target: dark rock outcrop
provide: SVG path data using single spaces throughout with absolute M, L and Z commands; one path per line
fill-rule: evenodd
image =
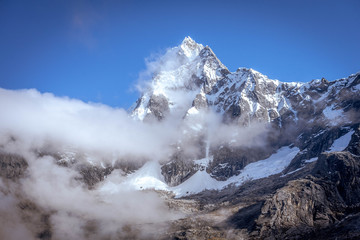
M 243 147 L 233 148 L 226 146 L 224 146 L 215 151 L 214 152 L 213 160 L 211 162 L 209 166 L 208 171 L 213 177 L 219 180 L 225 180 L 232 176 L 239 174 L 242 169 L 248 164 L 258 160 L 267 158 L 271 153 L 271 148 L 255 147 L 249 148 Z
M 325 233 L 334 236 L 334 232 L 330 230 L 334 226 L 340 231 L 344 232 L 344 222 L 349 222 L 353 224 L 358 221 L 358 217 L 352 217 L 354 213 L 357 216 L 360 212 L 360 157 L 347 152 L 335 152 L 331 153 L 325 153 L 320 156 L 310 175 L 306 178 L 292 181 L 282 188 L 277 191 L 274 196 L 267 200 L 262 208 L 260 216 L 257 221 L 260 238 L 309 238 L 316 239 L 320 236 L 325 240 Z M 359 228 L 351 229 L 353 236 L 360 236 Z M 339 239 L 348 239 L 349 235 L 339 235 Z M 318 233 L 324 229 L 324 233 L 320 235 Z
M 4 153 L 0 153 L 0 177 L 7 178 L 5 179 L 15 180 L 23 176 L 28 166 L 28 164 L 25 159 L 25 158 L 19 155 L 10 154 Z
M 288 185 L 278 190 L 274 196 L 271 199 L 267 200 L 261 210 L 261 214 L 256 223 L 261 226 L 260 233 L 260 238 L 263 238 L 271 236 L 278 238 L 285 238 L 289 236 L 296 238 L 297 235 L 300 238 L 302 234 L 321 227 L 326 227 L 335 222 L 334 215 L 330 209 L 325 190 L 322 186 L 309 179 L 302 179 L 289 182 Z
M 180 153 L 181 154 L 175 154 L 172 161 L 165 164 L 161 167 L 161 172 L 164 177 L 166 183 L 171 186 L 175 186 L 183 182 L 194 174 L 198 169 L 193 162 L 194 161 L 187 160 L 183 160 L 184 156 Z
M 80 164 L 76 166 L 77 171 L 81 174 L 82 177 L 77 179 L 84 182 L 89 188 L 93 188 L 97 183 L 103 181 L 106 176 L 110 174 L 113 170 L 115 168 L 111 167 L 106 167 L 104 168 L 87 164 Z
M 168 101 L 166 97 L 162 95 L 152 95 L 150 99 L 148 104 L 148 108 L 150 111 L 150 113 L 146 115 L 144 121 L 152 121 L 153 119 L 160 120 L 161 120 L 168 114 L 169 110 L 169 105 Z

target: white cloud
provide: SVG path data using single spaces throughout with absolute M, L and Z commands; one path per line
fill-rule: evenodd
M 21 147 L 34 148 L 42 148 L 49 145 L 56 146 L 57 150 L 67 147 L 77 148 L 86 152 L 95 153 L 105 156 L 115 156 L 119 157 L 132 156 L 135 158 L 143 158 L 151 156 L 151 158 L 161 158 L 167 155 L 169 150 L 168 145 L 176 135 L 176 127 L 166 126 L 167 131 L 163 131 L 164 126 L 157 124 L 148 124 L 132 120 L 123 109 L 110 108 L 104 105 L 87 103 L 77 100 L 66 98 L 60 98 L 48 93 L 42 94 L 35 90 L 27 90 L 15 91 L 0 89 L 0 111 L 3 113 L 0 119 L 0 142 L 7 142 L 9 136 L 13 136 L 17 140 L 22 142 Z

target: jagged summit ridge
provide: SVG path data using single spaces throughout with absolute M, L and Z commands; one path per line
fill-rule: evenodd
M 326 118 L 330 117 L 327 111 L 337 109 L 340 103 L 330 103 L 337 100 L 330 96 L 338 93 L 344 87 L 356 85 L 358 81 L 353 82 L 359 74 L 352 75 L 348 78 L 330 82 L 324 79 L 320 80 L 314 80 L 308 83 L 288 82 L 282 82 L 278 80 L 273 80 L 251 68 L 240 68 L 231 73 L 220 61 L 210 47 L 199 44 L 189 37 L 185 37 L 180 46 L 170 49 L 165 55 L 161 62 L 165 66 L 171 66 L 171 68 L 163 67 L 151 79 L 149 88 L 138 101 L 131 115 L 136 119 L 142 120 L 147 119 L 156 119 L 160 120 L 169 115 L 180 117 L 188 116 L 199 111 L 199 105 L 203 109 L 209 109 L 222 115 L 225 121 L 237 122 L 242 125 L 247 125 L 254 121 L 267 122 L 274 122 L 280 128 L 284 125 L 295 124 L 302 119 L 306 119 L 311 115 L 318 115 L 324 112 L 321 116 Z M 350 91 L 350 96 L 354 95 L 355 88 Z M 322 102 L 326 99 L 327 105 Z
M 183 115 L 192 107 L 192 103 L 196 96 L 203 89 L 209 93 L 218 80 L 222 79 L 228 70 L 220 61 L 209 47 L 197 43 L 189 37 L 186 37 L 180 46 L 169 49 L 158 61 L 159 66 L 149 83 L 149 87 L 138 101 L 136 106 L 132 113 L 133 118 L 141 120 L 148 119 L 162 119 L 166 114 L 173 113 Z
M 192 59 L 193 59 L 198 56 L 200 52 L 204 47 L 202 44 L 199 44 L 194 41 L 190 36 L 186 37 L 185 38 L 182 42 L 179 48 L 183 51 L 181 53 L 185 55 L 187 58 Z
M 186 37 L 183 41 L 180 46 L 170 49 L 164 56 L 160 63 L 171 68 L 163 67 L 153 76 L 149 88 L 138 101 L 132 115 L 135 119 L 155 118 L 160 120 L 167 115 L 175 112 L 181 116 L 188 115 L 190 108 L 194 107 L 193 102 L 199 98 L 199 94 L 204 94 L 203 101 L 209 103 L 209 107 L 217 112 L 237 118 L 244 123 L 250 122 L 254 118 L 272 121 L 280 116 L 280 111 L 283 112 L 291 108 L 291 103 L 280 93 L 288 88 L 301 85 L 300 83 L 282 83 L 277 80 L 272 80 L 252 69 L 240 68 L 235 72 L 231 73 L 220 61 L 210 47 L 199 44 L 189 37 Z M 292 110 L 295 120 L 297 114 Z M 183 96 L 187 96 L 185 102 Z

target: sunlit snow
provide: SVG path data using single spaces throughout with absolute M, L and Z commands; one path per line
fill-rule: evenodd
M 318 160 L 318 157 L 315 157 L 307 160 L 305 160 L 305 163 L 310 163 L 314 162 Z
M 114 193 L 129 189 L 141 190 L 146 189 L 164 190 L 168 190 L 168 186 L 164 181 L 164 179 L 161 173 L 161 167 L 159 163 L 155 161 L 148 162 L 138 170 L 134 173 L 130 174 L 126 177 L 122 177 L 120 173 L 115 171 L 105 180 L 104 184 L 100 187 L 100 191 Z
M 219 181 L 211 177 L 209 173 L 204 169 L 199 170 L 188 179 L 179 185 L 174 187 L 170 187 L 166 184 L 162 175 L 161 174 L 161 165 L 155 161 L 146 163 L 146 164 L 134 173 L 129 175 L 126 177 L 120 177 L 119 172 L 112 173 L 105 181 L 100 188 L 101 191 L 111 193 L 115 193 L 127 188 L 130 188 L 138 190 L 151 189 L 169 191 L 174 193 L 176 197 L 180 197 L 198 193 L 207 190 L 220 190 L 231 184 L 238 186 L 247 181 L 263 178 L 282 172 L 289 164 L 299 151 L 299 148 L 282 147 L 275 153 L 268 158 L 263 160 L 248 164 L 241 172 L 239 175 L 232 177 L 225 181 Z M 206 167 L 213 158 L 209 157 L 195 161 L 195 163 Z

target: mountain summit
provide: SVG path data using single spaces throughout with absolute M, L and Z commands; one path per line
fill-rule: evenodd
M 184 54 L 187 58 L 192 59 L 198 56 L 201 50 L 204 48 L 202 44 L 199 44 L 195 42 L 192 38 L 188 36 L 187 38 L 186 36 L 179 48 L 181 49 L 179 52 L 179 54 Z
M 221 63 L 210 48 L 197 43 L 189 37 L 186 37 L 180 46 L 173 48 L 169 50 L 155 62 L 151 64 L 153 66 L 153 76 L 147 90 L 137 102 L 136 106 L 131 115 L 137 119 L 152 118 L 161 119 L 169 113 L 174 114 L 180 114 L 185 115 L 195 98 L 201 91 L 210 92 L 217 81 L 224 78 L 225 74 L 229 72 L 225 66 Z
M 318 119 L 319 115 L 328 107 L 332 108 L 340 104 L 339 100 L 333 98 L 329 99 L 329 91 L 335 93 L 342 91 L 349 91 L 349 98 L 356 97 L 352 87 L 357 85 L 359 74 L 353 75 L 346 79 L 341 79 L 330 83 L 326 79 L 312 81 L 308 83 L 292 83 L 269 79 L 268 77 L 252 69 L 240 68 L 235 72 L 230 72 L 221 62 L 210 48 L 197 43 L 189 37 L 186 37 L 180 46 L 171 49 L 158 60 L 159 66 L 156 70 L 147 90 L 143 94 L 132 113 L 133 117 L 141 120 L 154 118 L 160 120 L 169 115 L 185 116 L 192 107 L 199 108 L 193 105 L 203 99 L 202 107 L 206 102 L 207 108 L 223 115 L 224 120 L 235 122 L 246 125 L 254 121 L 276 122 L 280 128 L 283 124 L 295 124 L 312 116 Z M 324 121 L 327 117 L 325 110 Z M 327 101 L 318 101 L 320 100 L 328 99 Z

